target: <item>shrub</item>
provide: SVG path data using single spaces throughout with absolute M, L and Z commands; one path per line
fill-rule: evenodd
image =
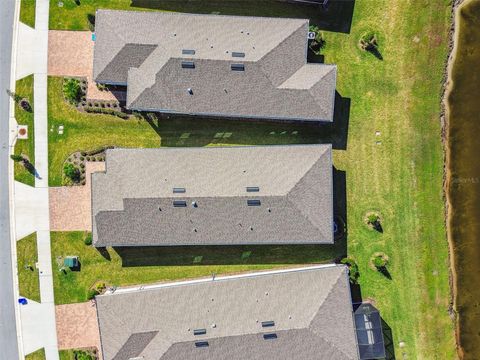
M 378 214 L 371 213 L 373 214 L 369 214 L 367 218 L 367 222 L 372 225 L 374 225 L 378 223 L 379 222 L 379 218 Z
M 85 237 L 84 241 L 85 245 L 90 246 L 92 243 L 92 236 L 93 235 L 89 234 Z
M 373 259 L 373 263 L 376 268 L 379 268 L 386 267 L 387 263 L 388 263 L 386 259 L 380 256 L 378 256 Z
M 120 111 L 115 110 L 108 108 L 85 107 L 84 110 L 89 113 L 95 113 L 111 115 L 116 116 L 123 119 L 128 119 L 129 115 Z
M 95 15 L 90 13 L 87 15 L 88 25 L 91 32 L 95 31 Z
M 21 162 L 25 160 L 23 156 L 21 155 L 16 154 L 12 154 L 11 156 L 10 154 L 10 158 L 15 162 Z
M 90 300 L 94 299 L 95 296 L 100 294 L 99 293 L 96 289 L 90 289 L 87 294 L 87 299 Z
M 79 102 L 82 96 L 82 92 L 79 80 L 71 78 L 67 80 L 66 80 L 63 87 L 63 90 L 66 101 L 67 100 L 71 103 L 77 105 Z
M 349 274 L 350 282 L 353 284 L 357 284 L 359 276 L 360 276 L 358 266 L 353 258 L 348 257 L 341 259 L 341 263 L 347 265 L 349 269 Z
M 311 39 L 309 47 L 316 55 L 319 55 L 321 50 L 325 48 L 326 44 L 325 36 L 323 32 L 321 32 L 319 28 L 316 26 L 310 26 L 309 29 L 310 32 L 315 32 L 315 37 L 312 41 Z
M 80 176 L 80 172 L 73 164 L 69 163 L 68 163 L 64 165 L 64 172 L 65 176 L 69 178 L 73 181 L 76 182 L 79 180 Z
M 32 110 L 31 106 L 28 100 L 26 99 L 22 99 L 19 104 L 20 106 L 24 111 L 31 112 Z

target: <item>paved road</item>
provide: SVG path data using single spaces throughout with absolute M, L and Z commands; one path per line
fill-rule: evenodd
M 8 177 L 9 147 L 9 98 L 5 90 L 10 88 L 13 29 L 15 5 L 15 0 L 0 0 L 0 282 L 1 286 L 0 293 L 0 359 L 19 359 L 15 313 L 15 304 L 11 254 L 10 222 Z

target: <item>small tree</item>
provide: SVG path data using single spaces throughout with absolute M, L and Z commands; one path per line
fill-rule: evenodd
M 82 95 L 82 91 L 81 86 L 79 80 L 71 78 L 67 80 L 66 80 L 64 84 L 63 89 L 64 95 L 66 100 L 75 105 L 79 104 L 78 103 L 81 99 Z
M 361 37 L 359 42 L 361 49 L 369 52 L 379 59 L 379 60 L 383 60 L 383 58 L 379 50 L 379 45 L 377 35 L 374 31 L 369 31 L 364 33 Z
M 382 256 L 380 255 L 375 257 L 374 256 L 373 262 L 374 266 L 378 269 L 386 267 L 387 263 L 388 265 L 388 260 Z
M 64 165 L 64 172 L 65 176 L 69 178 L 73 181 L 76 182 L 78 181 L 80 177 L 80 170 L 73 165 L 74 164 L 68 163 Z
M 21 155 L 16 154 L 12 154 L 11 156 L 10 154 L 10 158 L 15 162 L 21 162 L 25 161 L 24 157 Z
M 6 91 L 9 96 L 14 100 L 14 102 L 18 104 L 22 99 L 22 97 L 14 92 L 10 90 L 7 89 Z
M 367 222 L 371 225 L 373 225 L 377 224 L 378 221 L 379 223 L 379 218 L 378 214 L 372 213 L 370 214 L 369 214 L 367 218 Z

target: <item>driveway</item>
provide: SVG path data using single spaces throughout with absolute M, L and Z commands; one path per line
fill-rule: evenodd
M 48 38 L 49 39 L 48 48 L 48 75 L 55 76 L 86 77 L 88 82 L 87 99 L 98 100 L 117 100 L 124 101 L 126 98 L 126 92 L 119 92 L 99 91 L 96 86 L 93 80 L 93 64 L 94 42 L 92 39 L 92 33 L 88 31 L 62 31 L 50 30 Z
M 91 231 L 92 227 L 91 220 L 91 173 L 105 170 L 105 162 L 86 162 L 86 184 L 83 186 L 76 186 L 54 187 L 49 188 L 50 218 L 50 231 Z
M 62 305 L 57 305 L 55 308 L 58 347 L 60 350 L 67 349 L 75 349 L 96 347 L 99 352 L 101 351 L 99 330 L 95 302 L 90 302 Z M 101 359 L 101 353 L 99 357 Z

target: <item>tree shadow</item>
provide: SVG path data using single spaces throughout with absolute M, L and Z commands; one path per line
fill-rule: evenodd
M 23 163 L 24 168 L 32 175 L 36 178 L 41 179 L 42 179 L 34 166 L 30 161 L 24 160 Z
M 142 113 L 143 117 L 161 138 L 161 145 L 165 147 L 200 147 L 208 145 L 266 145 L 309 144 L 332 144 L 333 149 L 345 150 L 347 145 L 350 108 L 350 99 L 341 97 L 336 91 L 333 123 L 311 124 L 293 122 L 279 122 L 263 121 L 256 119 L 239 119 L 211 118 L 196 116 L 180 115 L 157 113 Z
M 390 280 L 392 280 L 392 277 L 389 271 L 386 266 L 382 266 L 377 268 L 380 273 L 385 277 Z
M 292 1 L 264 0 L 191 0 L 187 1 L 169 0 L 131 0 L 131 7 L 154 9 L 188 13 L 234 15 L 274 17 L 280 17 L 310 19 L 311 25 L 317 25 L 320 29 L 335 32 L 350 33 L 355 3 L 355 0 L 330 0 L 325 6 L 312 4 L 300 3 Z
M 107 248 L 105 247 L 95 247 L 95 249 L 99 252 L 102 257 L 108 261 L 111 261 L 111 257 Z
M 380 222 L 378 221 L 377 221 L 373 224 L 372 225 L 375 231 L 380 232 L 378 233 L 383 233 L 383 228 Z
M 377 59 L 382 61 L 383 60 L 383 56 L 382 55 L 378 49 L 377 47 L 371 47 L 366 49 L 367 53 L 368 52 L 377 58 Z

